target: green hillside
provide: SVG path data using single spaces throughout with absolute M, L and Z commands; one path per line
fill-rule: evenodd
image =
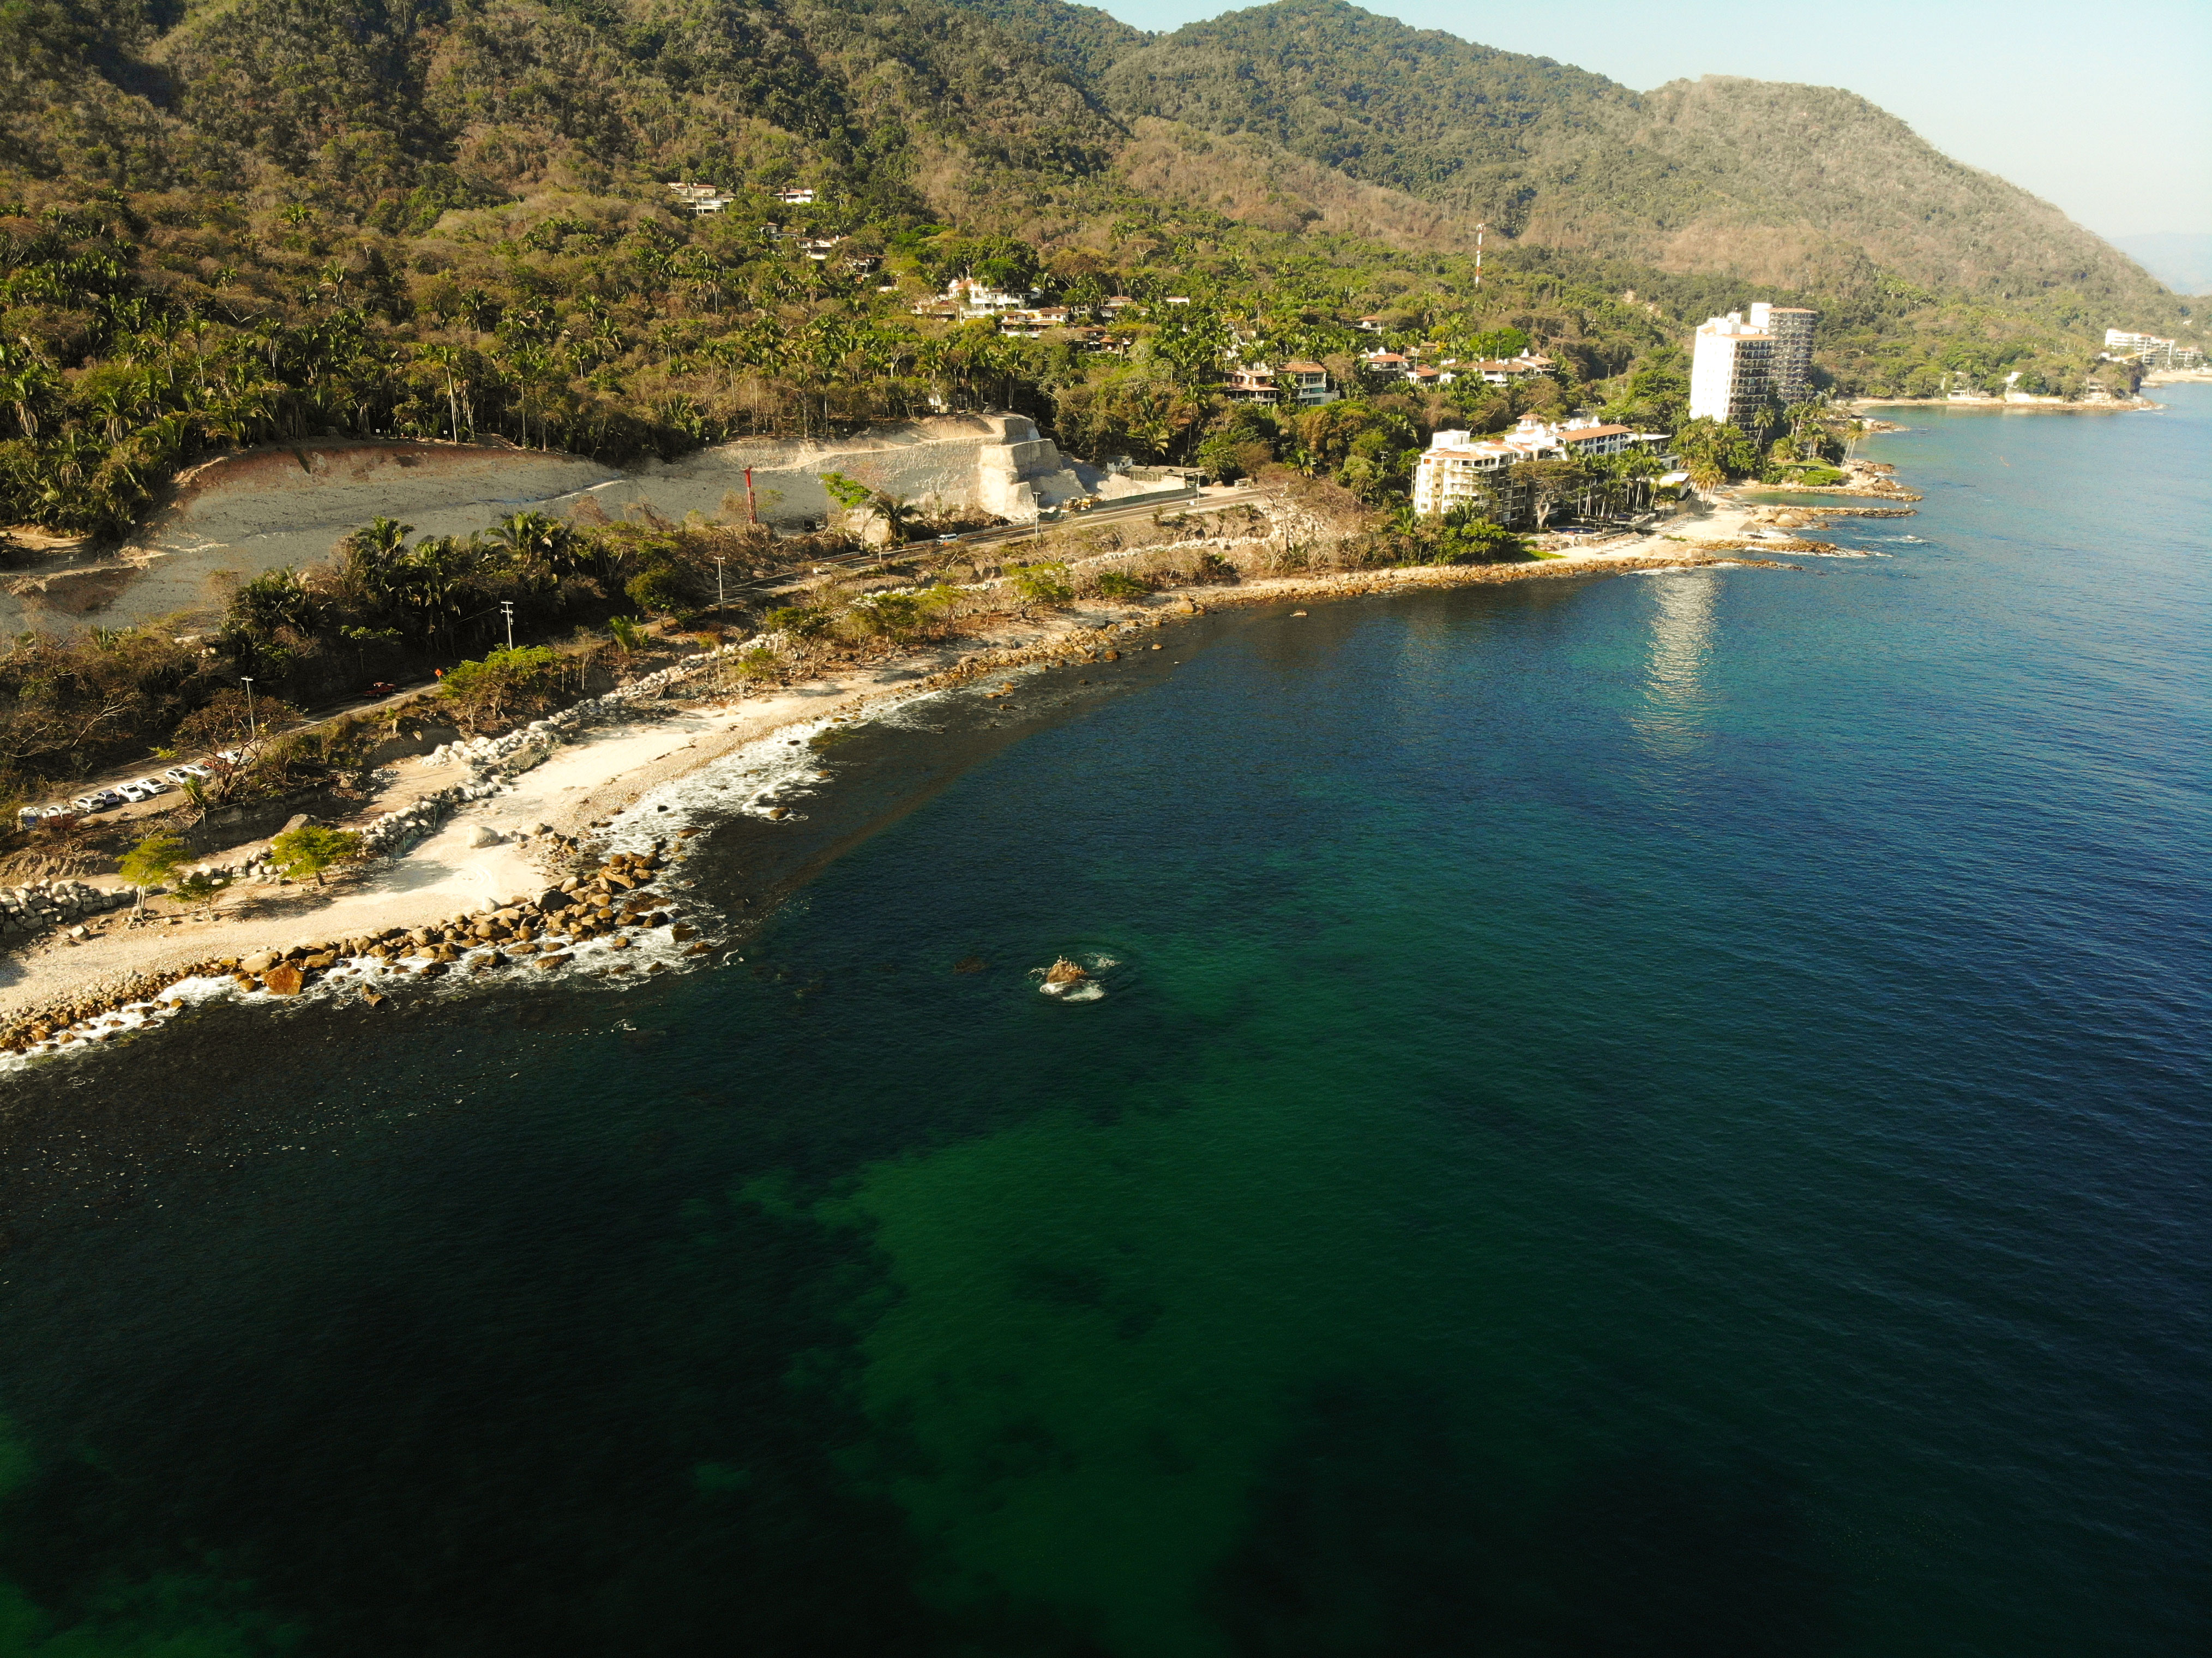
M 1204 458 L 1224 469 L 1288 459 L 1387 504 L 1425 434 L 1440 422 L 1490 430 L 1525 411 L 1604 407 L 1644 424 L 1680 418 L 1680 347 L 1697 318 L 1758 296 L 1824 310 L 1820 367 L 1838 392 L 1922 392 L 1944 374 L 2066 389 L 2081 384 L 2104 325 L 2191 327 L 2173 295 L 2041 202 L 1945 158 L 1848 93 L 1712 79 L 1639 95 L 1581 70 L 1410 28 L 1328 0 L 1289 0 L 1155 38 L 1053 0 L 13 0 L 0 8 L 0 521 L 114 534 L 145 513 L 176 468 L 230 446 L 321 432 L 506 439 L 622 459 L 759 432 L 808 432 L 951 404 L 996 403 L 1030 411 L 1075 452 Z M 1471 355 L 1527 338 L 1557 359 L 1554 374 L 1509 392 L 1467 383 L 1421 393 L 1381 386 L 1311 429 L 1218 399 L 1227 355 L 1315 356 L 1359 391 L 1353 318 L 1373 313 L 1395 342 Z M 1118 291 L 1139 299 L 1105 352 L 1065 331 L 1033 340 L 913 313 L 917 300 L 966 271 L 1085 309 Z M 724 212 L 695 219 L 663 185 L 702 180 L 732 194 Z M 1474 285 L 1474 231 L 1492 225 L 1486 283 Z M 810 258 L 798 236 L 845 239 Z

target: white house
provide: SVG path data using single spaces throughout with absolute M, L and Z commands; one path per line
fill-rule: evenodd
M 963 317 L 979 317 L 1021 309 L 1027 303 L 1028 295 L 1019 295 L 996 289 L 975 278 L 963 276 L 952 279 L 948 284 L 945 297 L 954 303 Z
M 676 204 L 685 207 L 697 216 L 704 216 L 718 212 L 728 206 L 734 198 L 720 191 L 713 185 L 670 180 L 665 185 L 676 199 Z

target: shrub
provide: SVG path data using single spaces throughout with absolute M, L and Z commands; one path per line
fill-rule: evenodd
M 125 881 L 141 889 L 170 882 L 188 853 L 187 843 L 181 838 L 156 831 L 149 835 L 119 859 L 119 872 Z
M 818 636 L 830 627 L 830 617 L 821 610 L 808 606 L 786 606 L 769 611 L 763 620 L 767 631 L 781 633 L 796 639 L 811 639 Z
M 196 871 L 176 883 L 172 890 L 172 896 L 179 902 L 200 908 L 210 908 L 225 889 L 225 883 L 206 871 Z
M 684 619 L 696 614 L 698 609 L 689 580 L 683 573 L 669 564 L 651 568 L 629 580 L 623 590 L 629 598 L 644 610 Z
M 1429 535 L 1426 562 L 1453 565 L 1513 562 L 1528 557 L 1529 550 L 1527 539 L 1486 518 L 1467 515 L 1455 511 Z
M 516 714 L 538 712 L 557 700 L 562 665 L 556 653 L 546 646 L 491 651 L 480 661 L 462 661 L 444 676 L 441 695 L 452 704 L 455 717 L 467 729 L 500 722 Z
M 1067 566 L 1063 563 L 1054 562 L 1013 566 L 1009 573 L 1015 590 L 1025 602 L 1039 604 L 1063 604 L 1073 598 L 1073 590 L 1067 580 Z
M 362 845 L 359 834 L 309 824 L 278 835 L 270 845 L 270 859 L 283 873 L 295 880 L 311 876 L 319 886 L 324 885 L 323 872 L 335 865 L 359 857 Z
M 1132 574 L 1119 570 L 1110 570 L 1098 574 L 1093 584 L 1096 592 L 1100 597 L 1110 598 L 1136 598 L 1152 591 L 1147 583 Z
M 264 735 L 300 724 L 305 718 L 299 708 L 275 696 L 259 695 L 250 698 L 241 688 L 228 688 L 217 692 L 206 705 L 180 720 L 173 732 L 171 746 L 184 754 L 238 745 L 256 732 Z

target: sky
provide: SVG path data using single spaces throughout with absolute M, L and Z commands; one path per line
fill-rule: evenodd
M 1643 91 L 1674 79 L 1717 73 L 1847 88 L 1891 112 L 1950 156 L 1996 173 L 2058 205 L 2078 222 L 2108 238 L 2159 233 L 2212 234 L 2212 103 L 2203 78 L 2212 62 L 2212 0 L 2108 0 L 2096 6 L 2039 0 L 1864 0 L 1842 9 L 1790 8 L 1767 0 L 1690 0 L 1662 6 L 1648 0 L 1580 0 L 1553 6 L 1497 0 L 1354 0 L 1372 11 L 1498 47 L 1569 62 Z M 1103 0 L 1106 11 L 1140 28 L 1169 29 L 1235 8 L 1199 0 Z

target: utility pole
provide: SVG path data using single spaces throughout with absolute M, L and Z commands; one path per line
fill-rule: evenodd
M 513 635 L 514 605 L 511 601 L 502 601 L 501 605 L 506 624 L 507 650 L 511 653 L 514 648 Z
M 717 570 L 717 603 L 716 607 L 718 611 L 722 608 L 724 602 L 724 568 L 726 562 L 725 556 L 718 556 L 714 559 Z
M 241 676 L 248 705 L 249 724 L 249 743 L 258 742 L 258 722 L 255 716 L 252 688 L 254 680 L 250 677 Z
M 1487 228 L 1486 223 L 1477 223 L 1477 239 L 1475 285 L 1479 289 L 1482 282 L 1483 257 L 1483 238 Z

